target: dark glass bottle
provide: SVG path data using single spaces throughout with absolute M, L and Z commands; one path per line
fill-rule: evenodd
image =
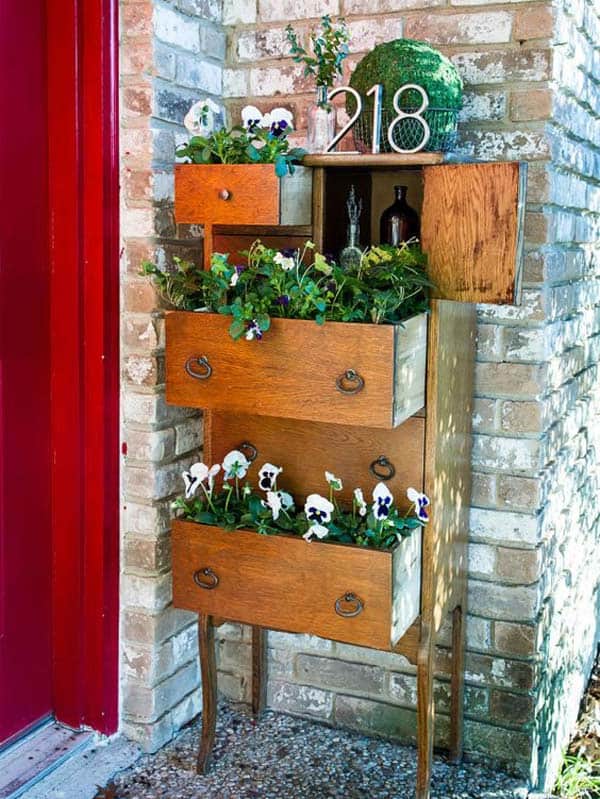
M 382 213 L 380 224 L 380 243 L 396 246 L 411 239 L 420 237 L 420 223 L 418 213 L 407 204 L 406 198 L 407 192 L 407 186 L 397 184 L 394 188 L 396 195 L 396 201 Z

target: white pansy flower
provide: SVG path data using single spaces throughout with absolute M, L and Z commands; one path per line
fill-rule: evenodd
M 414 504 L 417 517 L 422 521 L 425 522 L 429 521 L 429 515 L 426 509 L 430 504 L 429 498 L 423 493 L 418 492 L 417 490 L 411 487 L 407 491 L 407 499 Z
M 313 536 L 317 535 L 317 538 L 321 539 L 328 535 L 329 532 L 326 526 L 314 523 L 309 529 L 303 536 L 306 541 L 310 542 Z
M 232 450 L 225 457 L 222 465 L 224 472 L 224 479 L 228 480 L 234 477 L 243 478 L 247 473 L 250 463 L 242 452 L 238 450 Z
M 266 127 L 263 123 L 264 117 L 261 111 L 253 105 L 247 105 L 242 109 L 241 114 L 243 126 L 249 130 L 251 130 L 257 127 Z
M 328 483 L 333 490 L 337 491 L 342 490 L 343 486 L 342 480 L 329 471 L 325 471 L 325 477 Z
M 271 511 L 274 522 L 278 519 L 282 506 L 281 497 L 280 499 L 278 492 L 268 491 L 266 501 L 263 501 L 263 506 L 268 507 Z
M 280 252 L 275 255 L 273 259 L 274 263 L 278 264 L 284 271 L 290 271 L 295 268 L 296 264 L 295 258 L 287 256 Z
M 279 497 L 281 502 L 282 509 L 287 510 L 294 507 L 294 500 L 291 494 L 283 491 L 276 491 Z
M 334 508 L 333 504 L 327 499 L 317 494 L 312 494 L 307 497 L 304 508 L 305 514 L 308 520 L 319 525 L 330 521 Z
M 259 488 L 264 491 L 273 490 L 276 485 L 278 475 L 283 471 L 282 468 L 270 463 L 266 463 L 259 469 Z
M 212 493 L 214 481 L 214 476 L 220 471 L 220 466 L 216 464 L 209 468 L 207 465 L 201 462 L 197 462 L 192 465 L 188 471 L 182 474 L 186 490 L 185 495 L 187 499 L 191 498 L 195 493 L 202 482 L 208 478 L 209 493 Z
M 367 505 L 364 498 L 363 492 L 361 488 L 356 488 L 353 493 L 354 493 L 354 497 L 357 507 L 359 515 L 363 517 L 367 515 Z
M 209 98 L 198 100 L 190 109 L 184 119 L 184 125 L 190 134 L 194 136 L 208 136 L 223 125 L 223 108 Z
M 392 506 L 393 496 L 387 487 L 383 482 L 378 482 L 373 491 L 373 505 L 372 507 L 375 518 L 381 520 L 386 519 L 389 515 Z
M 238 271 L 234 270 L 229 284 L 231 288 L 236 286 L 240 276 Z

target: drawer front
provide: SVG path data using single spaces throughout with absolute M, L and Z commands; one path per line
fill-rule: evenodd
M 189 165 L 175 166 L 175 217 L 177 223 L 202 224 L 279 224 L 280 184 L 272 164 L 258 165 Z
M 250 532 L 227 532 L 217 528 L 175 520 L 172 531 L 173 563 L 173 603 L 177 607 L 245 623 L 293 632 L 311 634 L 344 642 L 384 649 L 390 647 L 392 558 L 390 553 L 372 551 L 344 546 L 306 542 L 300 538 L 277 536 L 263 536 Z
M 179 405 L 312 421 L 391 428 L 393 424 L 394 354 L 394 326 L 330 323 L 320 326 L 313 321 L 275 319 L 262 341 L 233 341 L 227 332 L 232 318 L 214 314 L 174 312 L 167 315 L 166 369 L 168 402 Z

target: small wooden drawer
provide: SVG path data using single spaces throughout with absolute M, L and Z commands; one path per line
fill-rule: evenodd
M 273 164 L 214 165 L 181 164 L 175 166 L 175 218 L 177 223 L 244 225 L 307 225 L 311 223 L 311 198 L 312 176 L 310 169 L 296 168 L 294 175 L 279 179 L 276 175 Z
M 402 325 L 385 325 L 330 323 L 320 326 L 308 320 L 274 319 L 262 341 L 231 340 L 228 330 L 232 318 L 216 314 L 172 312 L 166 316 L 166 337 L 167 402 L 178 405 L 296 419 L 391 429 L 400 424 L 424 406 L 425 390 L 427 318 L 424 313 L 408 320 Z
M 227 532 L 221 528 L 174 520 L 172 530 L 173 570 L 173 603 L 177 607 L 244 623 L 292 632 L 312 634 L 334 640 L 386 650 L 397 643 L 419 614 L 421 557 L 421 535 L 419 530 L 403 541 L 392 551 L 385 552 L 344 545 L 313 542 L 290 536 L 263 536 L 250 531 Z

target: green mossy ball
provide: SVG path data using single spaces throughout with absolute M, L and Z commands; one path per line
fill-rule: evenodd
M 378 45 L 358 63 L 350 79 L 350 86 L 358 91 L 363 99 L 363 123 L 355 128 L 355 133 L 369 148 L 373 98 L 365 95 L 374 84 L 383 84 L 383 120 L 382 145 L 387 144 L 385 127 L 396 115 L 392 103 L 394 95 L 398 88 L 407 83 L 414 83 L 422 87 L 428 93 L 430 110 L 424 114 L 432 129 L 432 136 L 426 150 L 446 149 L 443 144 L 451 139 L 456 130 L 456 123 L 458 112 L 462 106 L 463 84 L 456 68 L 449 59 L 424 42 L 410 39 L 400 39 Z M 420 105 L 421 99 L 415 92 L 404 92 L 401 101 L 401 108 L 408 109 Z M 348 95 L 346 104 L 349 114 L 354 110 L 354 100 Z M 434 109 L 450 110 L 439 114 Z

